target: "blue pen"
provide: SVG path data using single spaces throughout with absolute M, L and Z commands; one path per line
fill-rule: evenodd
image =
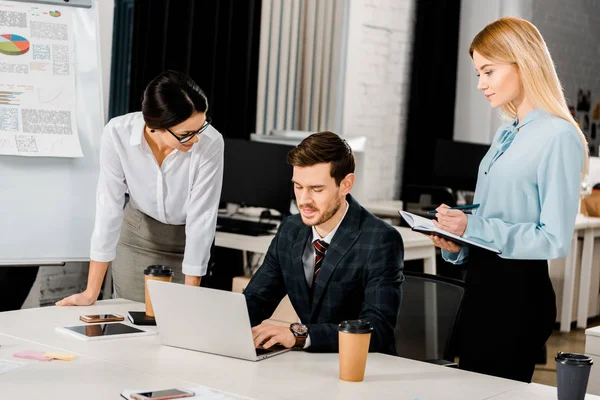
M 472 210 L 477 208 L 481 205 L 478 203 L 475 204 L 467 205 L 452 207 L 449 208 L 453 210 L 458 210 L 465 211 Z M 427 214 L 436 214 L 437 212 L 437 210 L 432 210 L 427 212 L 429 213 Z

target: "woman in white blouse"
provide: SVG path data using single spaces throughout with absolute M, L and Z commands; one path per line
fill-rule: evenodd
M 142 111 L 111 119 L 104 129 L 100 152 L 100 173 L 97 190 L 95 226 L 91 240 L 90 266 L 86 291 L 60 300 L 56 305 L 91 305 L 97 300 L 106 271 L 111 261 L 115 296 L 144 302 L 144 268 L 154 264 L 166 265 L 175 271 L 173 281 L 197 286 L 206 272 L 215 231 L 222 182 L 224 141 L 220 133 L 210 125 L 210 120 L 207 116 L 208 103 L 205 95 L 195 82 L 185 75 L 174 71 L 166 71 L 153 79 L 144 91 Z M 126 192 L 130 201 L 124 206 Z

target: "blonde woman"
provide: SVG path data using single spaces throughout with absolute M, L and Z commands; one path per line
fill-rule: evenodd
M 454 265 L 467 262 L 466 293 L 458 333 L 460 368 L 476 372 L 527 382 L 531 382 L 536 358 L 552 331 L 556 316 L 555 295 L 549 278 L 547 260 L 567 256 L 572 238 L 580 191 L 580 182 L 588 171 L 587 140 L 570 114 L 547 46 L 536 27 L 525 20 L 511 17 L 500 19 L 486 26 L 473 40 L 469 52 L 479 79 L 478 86 L 492 108 L 500 108 L 512 121 L 499 129 L 487 154 L 480 164 L 474 203 L 482 204 L 471 216 L 443 205 L 438 208 L 436 225 L 455 234 L 494 246 L 503 252 L 500 256 L 475 248 L 463 247 L 439 237 L 432 237 L 434 244 L 442 249 L 442 256 Z

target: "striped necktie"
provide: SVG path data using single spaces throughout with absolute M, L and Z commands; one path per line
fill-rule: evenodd
M 311 288 L 314 290 L 315 283 L 321 267 L 323 260 L 325 254 L 329 245 L 328 243 L 323 240 L 318 240 L 313 241 L 314 250 L 315 248 L 315 264 Z

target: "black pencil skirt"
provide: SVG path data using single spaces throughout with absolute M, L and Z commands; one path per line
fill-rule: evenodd
M 488 251 L 470 248 L 465 281 L 466 291 L 457 334 L 459 361 L 459 368 L 475 372 L 526 382 L 530 382 L 534 371 L 536 358 L 551 334 L 556 318 L 556 302 L 548 271 L 547 260 L 515 260 L 503 259 Z

